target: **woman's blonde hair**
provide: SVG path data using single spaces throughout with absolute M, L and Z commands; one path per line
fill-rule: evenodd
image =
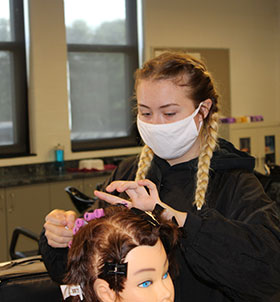
M 213 81 L 210 74 L 207 70 L 205 65 L 199 60 L 185 53 L 170 52 L 166 52 L 146 62 L 143 66 L 135 72 L 135 92 L 141 80 L 161 80 L 165 79 L 172 80 L 176 85 L 187 87 L 187 96 L 192 99 L 196 108 L 198 107 L 200 103 L 208 99 L 212 100 L 212 105 L 207 116 L 203 121 L 203 125 L 201 133 L 201 150 L 198 161 L 197 179 L 195 197 L 194 203 L 198 209 L 201 209 L 204 203 L 209 180 L 210 162 L 214 151 L 217 145 L 218 121 L 218 95 L 215 89 Z M 153 156 L 153 151 L 145 144 L 139 157 L 138 168 L 136 175 L 135 180 L 144 179 L 150 167 Z

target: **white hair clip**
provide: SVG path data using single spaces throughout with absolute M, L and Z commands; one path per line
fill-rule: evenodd
M 81 285 L 60 285 L 61 290 L 63 297 L 64 301 L 65 300 L 70 296 L 79 296 L 81 301 L 82 299 L 83 301 L 83 295 L 82 290 L 80 286 Z

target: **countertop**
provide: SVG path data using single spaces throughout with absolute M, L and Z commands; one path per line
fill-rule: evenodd
M 47 163 L 37 164 L 18 166 L 0 167 L 0 188 L 35 184 L 62 181 L 77 179 L 97 177 L 108 175 L 108 177 L 116 166 L 116 163 L 105 164 L 105 170 L 79 170 L 77 167 L 78 164 L 77 161 L 72 161 L 70 162 L 65 162 L 65 166 L 61 169 L 58 168 L 55 163 Z

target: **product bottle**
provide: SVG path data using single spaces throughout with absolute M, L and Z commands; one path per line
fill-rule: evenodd
M 55 164 L 57 169 L 59 173 L 63 172 L 64 168 L 64 149 L 62 145 L 58 144 L 55 148 Z

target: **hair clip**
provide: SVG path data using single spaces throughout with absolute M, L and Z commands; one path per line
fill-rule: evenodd
M 126 277 L 127 275 L 127 263 L 121 263 L 123 264 L 115 263 L 111 263 L 107 262 L 104 264 L 103 271 L 99 276 L 101 277 L 101 278 L 106 276 L 107 275 L 122 275 Z
M 151 213 L 153 212 L 143 211 L 137 208 L 131 208 L 130 210 L 135 213 L 135 214 L 139 216 L 150 223 L 151 225 L 155 227 L 159 227 L 160 225 L 160 224 L 153 214 Z
M 81 285 L 60 285 L 61 290 L 64 301 L 65 300 L 70 296 L 79 296 L 81 301 L 82 299 L 83 301 L 83 295 L 82 290 L 80 286 Z

